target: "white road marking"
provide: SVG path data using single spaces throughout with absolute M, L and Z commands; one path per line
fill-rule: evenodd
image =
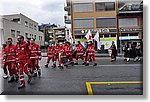
M 121 64 L 113 65 L 115 64 L 111 65 L 113 64 L 109 65 L 96 65 L 100 67 L 102 66 L 103 67 L 134 67 L 132 66 L 136 67 L 139 66 L 137 67 L 142 67 L 144 65 L 140 64 Z M 85 66 L 83 65 L 75 65 L 78 66 Z M 94 65 L 90 65 L 88 66 L 92 66 Z

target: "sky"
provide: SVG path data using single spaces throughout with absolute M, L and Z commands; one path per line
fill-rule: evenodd
M 65 12 L 64 9 L 65 1 L 67 0 L 0 0 L 0 15 L 15 14 L 21 13 L 37 22 L 40 24 L 44 23 L 42 24 L 52 23 L 63 26 L 65 25 L 64 22 L 64 16 Z

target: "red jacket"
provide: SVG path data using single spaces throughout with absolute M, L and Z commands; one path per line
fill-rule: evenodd
M 95 53 L 94 44 L 90 45 L 89 44 L 87 49 L 88 55 L 94 55 Z
M 16 50 L 17 54 L 16 52 L 17 58 L 17 60 L 20 60 L 29 59 L 31 52 L 30 52 L 28 43 L 24 41 L 23 43 L 18 43 L 16 46 Z
M 57 44 L 56 47 L 56 54 L 60 53 L 61 49 L 61 48 L 60 44 Z
M 4 51 L 4 61 L 7 62 L 15 62 L 16 60 L 16 46 L 12 44 L 11 45 L 7 45 Z
M 84 48 L 82 44 L 78 44 L 76 48 L 77 54 L 78 55 L 83 55 L 84 53 Z
M 41 53 L 39 45 L 34 43 L 35 44 L 30 44 L 29 47 L 30 52 L 31 51 L 30 55 L 30 59 L 41 59 Z
M 53 57 L 56 52 L 55 50 L 55 46 L 50 46 L 52 47 L 48 47 L 47 53 L 48 57 Z
M 66 56 L 72 56 L 72 46 L 70 45 L 66 45 L 65 44 L 64 49 Z

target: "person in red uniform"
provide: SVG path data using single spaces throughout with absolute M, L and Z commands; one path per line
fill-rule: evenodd
M 95 57 L 95 52 L 94 45 L 91 40 L 88 45 L 87 52 L 88 54 L 87 59 L 87 63 L 84 65 L 88 66 L 89 65 L 90 57 L 93 59 L 94 63 L 93 67 L 94 66 L 96 66 L 97 65 Z
M 16 67 L 16 46 L 12 44 L 12 40 L 13 42 L 12 38 L 8 38 L 8 45 L 6 47 L 4 52 L 5 56 L 4 58 L 5 62 L 5 64 L 6 62 L 8 66 L 8 70 L 10 75 L 10 80 L 7 82 L 10 83 L 16 80 L 17 83 L 18 81 L 18 75 Z
M 2 56 L 1 59 L 1 61 L 0 62 L 1 62 L 4 73 L 3 79 L 4 78 L 5 79 L 9 78 L 8 77 L 7 64 L 5 60 L 5 56 L 7 56 L 3 53 L 5 53 L 5 49 L 7 45 L 8 44 L 3 44 L 2 48 L 0 52 L 0 56 Z
M 82 60 L 84 65 L 85 63 L 84 58 L 83 54 L 84 56 L 84 48 L 82 44 L 81 45 L 80 41 L 78 41 L 78 45 L 76 47 L 76 63 L 74 64 L 78 65 L 78 62 L 79 56 Z
M 58 43 L 57 43 L 55 47 L 54 62 L 55 66 L 56 65 L 56 61 L 58 58 L 59 66 L 57 67 L 61 67 L 61 61 L 60 54 L 61 56 L 62 45 Z
M 47 52 L 47 57 L 48 55 L 47 61 L 45 65 L 46 68 L 48 68 L 48 65 L 50 61 L 51 59 L 53 63 L 53 66 L 51 67 L 56 68 L 56 63 L 54 63 L 54 60 L 55 48 L 54 44 L 51 44 L 50 42 Z
M 28 81 L 26 82 L 30 83 L 32 78 L 32 76 L 28 69 L 28 61 L 30 57 L 30 51 L 28 47 L 29 47 L 27 43 L 27 42 L 24 41 L 24 37 L 20 35 L 19 37 L 18 35 L 18 42 L 16 46 L 17 58 L 16 57 L 17 61 L 20 75 L 20 86 L 17 88 L 20 89 L 25 87 L 25 85 L 24 74 L 23 76 L 24 73 L 27 74 L 28 78 Z
M 33 72 L 33 77 L 37 77 L 37 72 L 40 77 L 41 75 L 41 70 L 39 64 L 39 60 L 41 60 L 41 51 L 39 45 L 35 43 L 35 39 L 33 37 L 30 41 L 29 50 L 31 51 L 30 58 L 31 69 Z
M 71 46 L 70 42 L 66 42 L 66 46 L 65 44 L 64 49 L 65 52 L 64 53 L 66 54 L 66 58 L 67 56 L 70 61 L 70 64 L 74 65 L 72 53 L 73 49 L 72 48 L 72 44 Z

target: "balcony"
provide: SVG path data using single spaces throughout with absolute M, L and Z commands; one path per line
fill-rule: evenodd
M 66 25 L 67 24 L 71 24 L 71 16 L 68 16 L 67 14 L 64 16 L 65 20 Z
M 70 12 L 70 6 L 65 6 L 64 9 L 65 11 Z

